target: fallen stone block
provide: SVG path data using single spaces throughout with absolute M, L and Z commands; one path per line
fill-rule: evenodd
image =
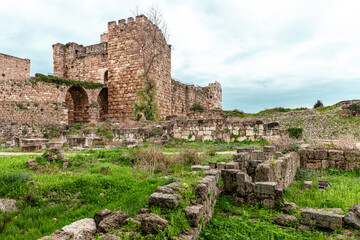
M 96 213 L 95 212 L 94 219 L 95 223 L 98 228 L 99 223 L 106 217 L 112 213 L 112 211 L 107 209 L 105 209 L 100 211 Z
M 130 216 L 126 214 L 121 211 L 115 211 L 117 212 L 113 212 L 106 216 L 98 225 L 98 231 L 101 232 L 106 233 L 112 230 L 120 227 L 126 224 L 129 217 Z
M 283 226 L 295 226 L 299 221 L 295 216 L 286 214 L 280 214 L 270 219 L 273 221 L 277 224 Z
M 328 229 L 332 230 L 341 229 L 343 225 L 343 215 L 340 215 L 309 208 L 305 208 L 307 209 L 300 209 L 301 215 L 301 224 L 307 225 L 308 226 L 312 226 L 314 223 L 316 227 Z
M 95 236 L 96 232 L 96 225 L 94 219 L 87 218 L 75 222 L 62 228 L 61 231 L 68 233 L 70 233 L 67 235 L 73 235 L 73 238 L 70 239 L 82 240 L 86 240 L 91 239 Z
M 18 202 L 14 199 L 7 199 L 3 198 L 5 199 L 0 199 L 0 210 L 5 212 L 16 211 L 18 210 L 16 206 L 16 202 Z
M 141 231 L 147 234 L 156 234 L 160 231 L 164 230 L 166 226 L 168 223 L 168 221 L 162 218 L 155 214 L 149 213 L 150 214 L 145 214 L 142 216 L 141 223 L 140 227 Z
M 319 189 L 323 189 L 331 187 L 331 185 L 328 181 L 324 180 L 319 180 L 319 186 L 318 184 Z
M 312 186 L 313 182 L 311 181 L 304 181 L 303 185 L 304 187 L 305 188 L 310 189 Z

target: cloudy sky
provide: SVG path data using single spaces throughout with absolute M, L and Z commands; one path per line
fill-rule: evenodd
M 172 54 L 172 77 L 184 82 L 204 86 L 211 82 L 217 81 L 221 83 L 223 88 L 223 109 L 238 109 L 253 113 L 271 107 L 311 107 L 319 98 L 326 106 L 342 100 L 360 98 L 360 0 L 354 0 L 225 0 L 160 0 L 156 1 L 138 0 L 127 1 L 119 0 L 0 0 L 0 53 L 31 59 L 31 74 L 40 73 L 52 73 L 52 44 L 57 43 L 75 42 L 86 45 L 99 43 L 99 35 L 107 30 L 107 22 L 129 17 L 137 6 L 144 9 L 153 4 L 157 4 L 162 11 L 170 32 L 170 42 L 175 48 Z

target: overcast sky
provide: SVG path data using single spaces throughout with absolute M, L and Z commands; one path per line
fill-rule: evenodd
M 172 77 L 187 83 L 204 86 L 211 82 L 218 81 L 223 85 L 223 109 L 238 109 L 253 113 L 271 107 L 311 107 L 319 98 L 326 105 L 333 104 L 341 100 L 360 99 L 360 0 L 354 0 L 176 0 L 160 0 L 156 1 L 136 0 L 129 1 L 117 0 L 0 0 L 0 53 L 31 59 L 31 74 L 40 73 L 48 74 L 53 72 L 52 59 L 52 44 L 72 42 L 87 45 L 99 43 L 99 35 L 107 30 L 107 22 L 122 19 L 132 16 L 132 11 L 138 6 L 144 10 L 155 2 L 162 11 L 170 32 L 170 42 L 175 48 L 172 53 Z

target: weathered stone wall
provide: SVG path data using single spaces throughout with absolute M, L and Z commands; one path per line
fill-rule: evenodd
M 238 169 L 247 174 L 256 182 L 273 182 L 277 183 L 277 187 L 283 189 L 290 186 L 295 177 L 297 168 L 300 166 L 300 161 L 299 156 L 295 151 L 284 155 L 280 152 L 275 152 L 275 146 L 266 146 L 261 150 L 255 150 L 251 148 L 239 148 L 233 158 L 233 162 L 226 163 L 224 162 L 213 162 L 209 164 L 211 168 L 222 169 Z
M 108 23 L 108 32 L 100 36 L 101 43 L 85 47 L 76 43 L 60 44 L 53 45 L 54 70 L 55 76 L 78 80 L 82 80 L 103 83 L 108 87 L 108 110 L 107 117 L 113 120 L 123 120 L 136 118 L 133 114 L 134 108 L 133 103 L 138 99 L 137 92 L 143 88 L 143 82 L 144 64 L 151 64 L 149 75 L 154 81 L 156 86 L 156 100 L 162 117 L 173 115 L 185 115 L 194 103 L 198 103 L 209 109 L 221 108 L 221 86 L 219 82 L 212 83 L 203 88 L 183 84 L 171 79 L 171 46 L 166 41 L 160 29 L 144 16 L 136 16 L 136 19 L 130 18 Z M 147 46 L 143 47 L 138 42 L 145 42 Z
M 237 169 L 227 169 L 222 171 L 222 175 L 224 187 L 223 188 L 223 193 L 229 195 L 233 197 L 238 201 L 242 203 L 256 204 L 259 203 L 270 208 L 275 208 L 277 205 L 277 203 L 283 203 L 283 190 L 278 183 L 274 182 L 253 182 L 250 176 L 246 173 L 241 170 Z
M 280 136 L 278 130 L 278 125 L 275 123 L 265 124 L 261 121 L 247 122 L 233 122 L 222 119 L 210 119 L 206 120 L 174 120 L 162 123 L 163 133 L 160 137 L 163 139 L 168 139 L 172 137 L 189 141 L 214 141 L 216 140 L 230 142 L 248 140 L 259 140 L 262 138 L 272 141 L 276 141 Z M 123 128 L 114 130 L 114 140 L 119 142 L 130 141 L 139 141 L 148 140 L 151 129 L 144 127 L 138 128 Z
M 360 152 L 353 150 L 345 150 L 323 149 L 306 149 L 300 151 L 300 159 L 301 167 L 304 168 L 316 169 L 319 168 L 335 168 L 345 170 L 349 169 L 360 168 Z
M 54 71 L 54 75 L 60 77 L 75 80 L 92 82 L 103 83 L 104 85 L 105 78 L 105 74 L 107 70 L 107 42 L 88 46 L 85 46 L 74 43 L 69 43 L 65 45 L 60 43 L 54 44 L 53 47 Z
M 0 81 L 0 120 L 7 120 L 25 122 L 29 122 L 65 124 L 69 124 L 69 114 L 72 110 L 68 100 L 70 94 L 74 88 L 63 85 L 58 85 L 49 83 L 37 82 L 26 80 L 8 80 L 4 81 Z M 87 122 L 96 122 L 99 120 L 100 106 L 98 102 L 98 96 L 101 89 L 84 89 L 78 85 L 77 88 L 82 90 L 86 96 L 84 99 L 83 108 L 79 108 L 79 112 L 80 116 L 85 110 L 89 116 Z M 75 106 L 79 105 L 77 102 Z
M 11 79 L 16 80 L 22 80 L 29 79 L 30 77 L 30 60 L 28 59 L 23 59 L 3 54 L 0 53 L 0 82 L 2 81 Z
M 111 119 L 134 119 L 133 112 L 133 104 L 137 99 L 136 92 L 142 89 L 143 85 L 142 77 L 144 72 L 143 62 L 144 58 L 148 64 L 149 58 L 154 53 L 148 52 L 152 49 L 142 49 L 135 39 L 146 39 L 150 40 L 152 33 L 161 31 L 144 16 L 137 16 L 135 22 L 133 18 L 128 18 L 127 23 L 124 19 L 117 22 L 109 22 L 108 27 L 108 50 L 109 86 L 109 115 Z M 156 99 L 159 104 L 159 109 L 163 117 L 170 115 L 171 107 L 171 46 L 166 44 L 166 39 L 159 33 L 156 40 L 158 43 L 154 47 L 157 51 L 162 53 L 154 60 L 150 73 L 156 85 Z M 145 57 L 140 54 L 144 51 Z M 145 33 L 146 28 L 149 32 Z
M 238 121 L 229 121 L 222 119 L 208 119 L 206 120 L 183 120 L 173 121 L 170 128 L 173 131 L 171 135 L 177 138 L 192 141 L 196 140 L 209 141 L 219 140 L 228 142 L 248 140 L 259 140 L 263 138 L 270 141 L 276 141 L 279 137 L 279 126 L 275 123 L 265 124 L 261 121 L 248 121 L 244 122 Z
M 211 83 L 206 87 L 199 87 L 192 85 L 187 85 L 172 79 L 172 93 L 171 97 L 172 107 L 171 115 L 176 115 L 180 116 L 185 115 L 189 112 L 193 104 L 201 104 L 204 108 L 209 109 L 222 108 L 221 90 L 221 86 L 219 82 Z
M 47 137 L 51 138 L 60 136 L 62 131 L 64 130 L 65 126 L 61 124 L 51 123 L 41 123 L 33 121 L 32 122 L 28 121 L 18 121 L 6 119 L 0 119 L 0 139 L 12 140 L 14 137 L 25 138 L 40 138 Z

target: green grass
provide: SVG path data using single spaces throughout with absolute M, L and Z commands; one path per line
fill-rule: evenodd
M 360 175 L 359 171 L 344 171 L 329 169 L 327 171 L 323 170 L 314 171 L 306 170 L 298 170 L 298 176 L 302 173 L 298 179 L 302 179 L 293 182 L 291 186 L 287 189 L 285 189 L 285 200 L 296 203 L 300 208 L 304 208 L 308 207 L 317 209 L 322 208 L 341 208 L 346 213 L 348 212 L 348 208 L 352 206 L 356 203 L 360 202 Z M 328 182 L 333 186 L 322 191 L 318 190 L 318 181 L 320 179 L 329 181 Z M 303 189 L 303 180 L 313 180 L 313 187 L 310 189 Z
M 270 219 L 280 213 L 277 211 L 256 206 L 243 205 L 241 208 L 235 206 L 233 200 L 225 196 L 220 196 L 220 197 L 215 207 L 215 214 L 211 220 L 201 233 L 199 240 L 214 240 L 237 239 L 259 239 L 257 240 L 278 239 L 328 239 L 319 231 L 309 232 L 297 230 L 295 231 L 287 230 L 274 226 Z
M 0 239 L 36 239 L 42 236 L 48 235 L 60 228 L 82 218 L 92 218 L 96 212 L 105 208 L 113 210 L 122 210 L 131 216 L 135 215 L 140 208 L 146 207 L 149 195 L 154 192 L 157 186 L 166 184 L 170 181 L 154 177 L 149 177 L 147 172 L 138 171 L 124 164 L 122 165 L 102 161 L 94 162 L 88 158 L 77 155 L 70 159 L 71 167 L 67 173 L 63 174 L 58 170 L 41 174 L 25 169 L 25 162 L 35 157 L 30 156 L 0 157 L 0 168 L 5 170 L 0 173 L 0 197 L 10 197 L 18 200 L 19 211 L 10 213 L 11 221 L 0 235 Z M 28 184 L 28 180 L 35 180 L 35 185 Z M 111 171 L 103 172 L 104 167 Z

